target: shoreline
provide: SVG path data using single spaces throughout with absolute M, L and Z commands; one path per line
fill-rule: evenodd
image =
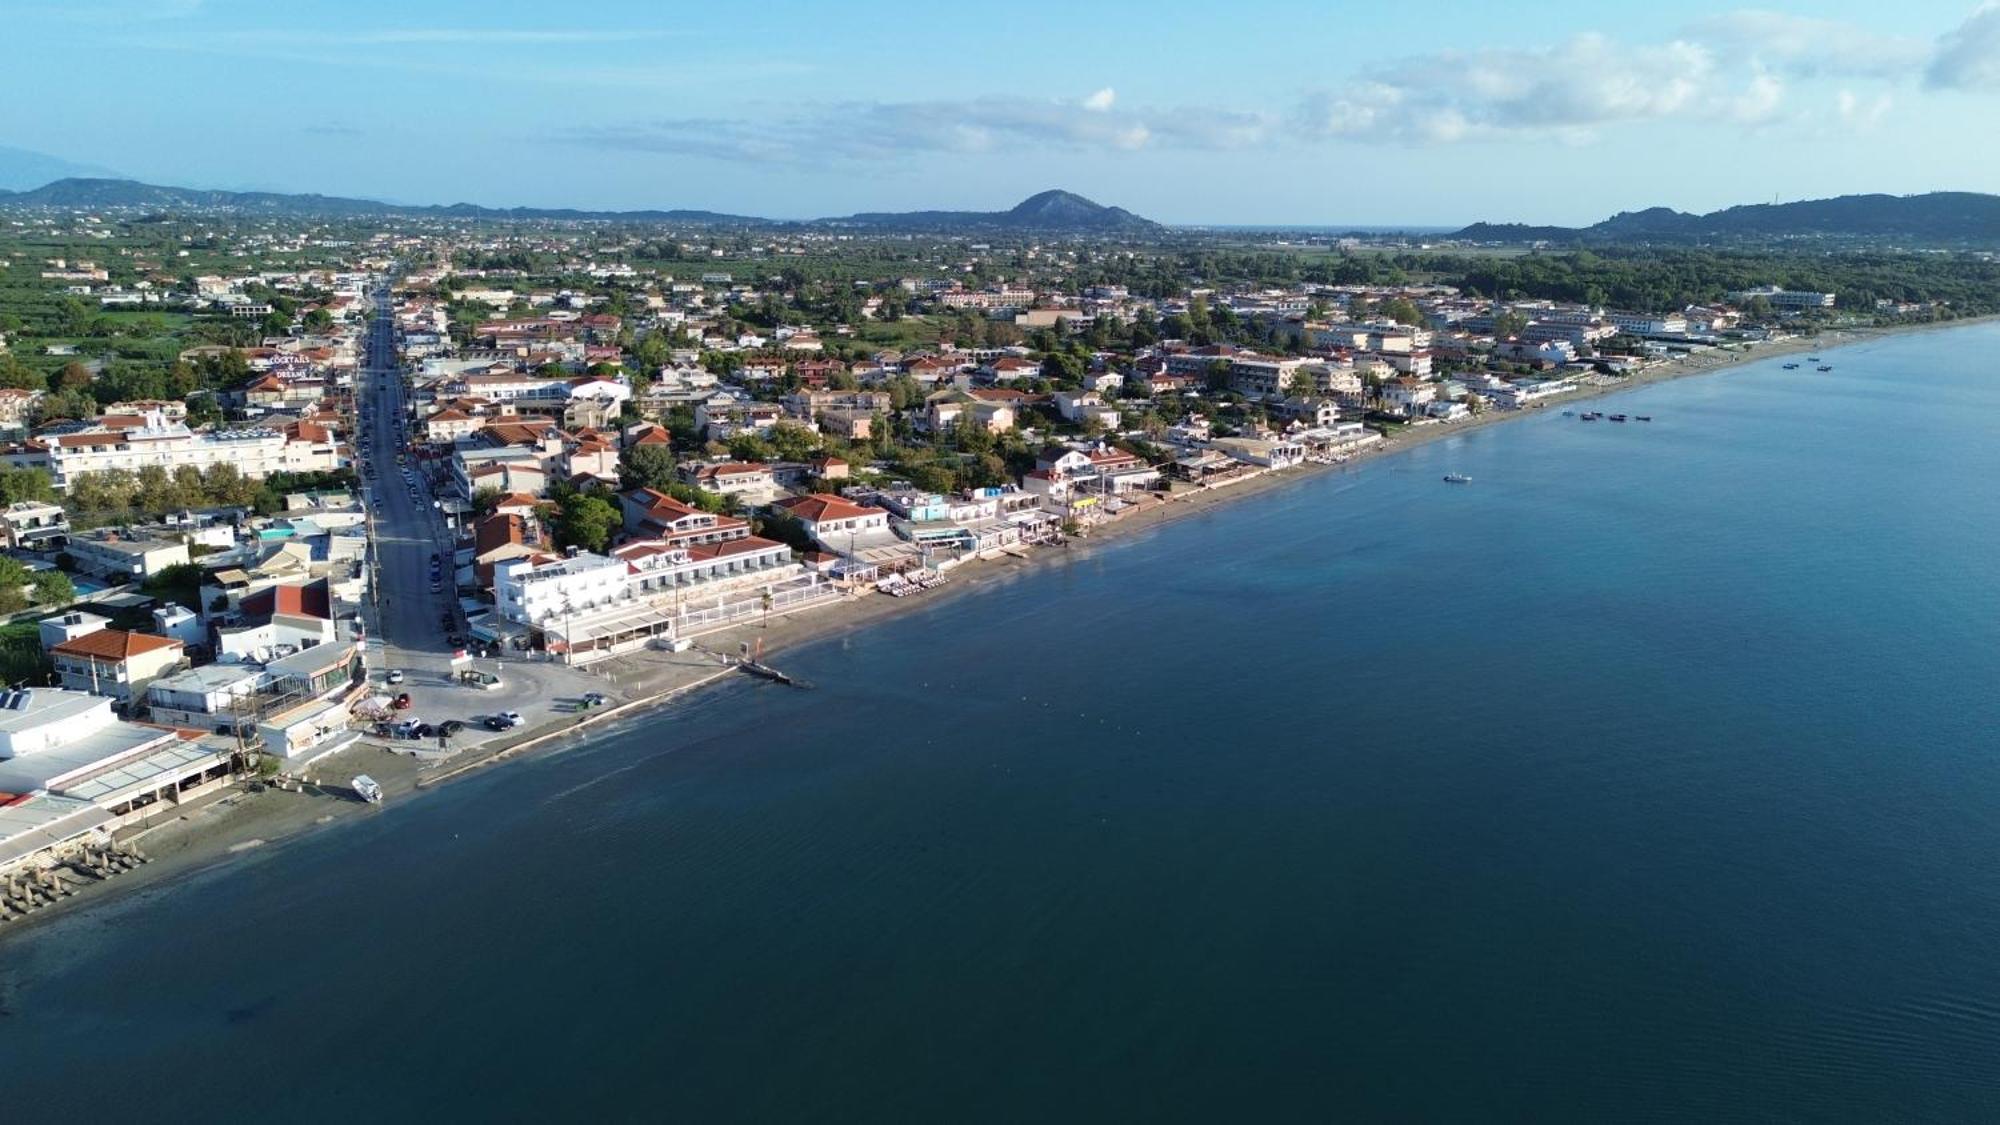
M 633 652 L 589 667 L 608 681 L 615 704 L 427 762 L 368 739 L 303 772 L 309 777 L 342 777 L 365 771 L 382 783 L 388 797 L 382 807 L 363 804 L 340 783 L 308 780 L 295 790 L 251 783 L 180 808 L 174 815 L 120 837 L 143 848 L 152 862 L 110 881 L 116 892 L 87 887 L 70 899 L 0 926 L 0 945 L 12 934 L 29 932 L 168 890 L 179 881 L 221 868 L 245 853 L 293 842 L 355 817 L 385 814 L 433 789 L 511 760 L 551 752 L 567 743 L 594 737 L 609 725 L 664 708 L 740 673 L 726 655 L 744 641 L 760 640 L 766 657 L 848 634 L 889 617 L 971 593 L 1057 558 L 1073 558 L 1215 507 L 1456 435 L 1658 383 L 1717 373 L 1754 362 L 1845 347 L 1899 335 L 1990 323 L 2000 317 L 1978 317 L 1948 322 L 1848 330 L 1662 363 L 1630 376 L 1591 384 L 1531 408 L 1505 412 L 1492 409 L 1467 420 L 1410 427 L 1339 464 L 1310 464 L 1138 502 L 1136 509 L 1074 538 L 1066 548 L 967 562 L 953 569 L 946 587 L 902 600 L 868 590 L 766 622 L 741 624 L 700 637 L 687 653 Z

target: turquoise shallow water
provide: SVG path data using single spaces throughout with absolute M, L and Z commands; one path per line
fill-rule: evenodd
M 1612 399 L 1652 424 L 1585 424 L 1550 413 L 1290 486 L 783 658 L 816 692 L 737 684 L 592 745 L 444 788 L 392 814 L 267 850 L 171 891 L 108 905 L 0 943 L 0 1120 L 67 1121 L 138 1109 L 148 1120 L 1369 1121 L 1974 1121 L 2000 1118 L 2000 369 L 2000 328 L 1973 327 L 1830 350 L 1831 374 L 1759 364 Z

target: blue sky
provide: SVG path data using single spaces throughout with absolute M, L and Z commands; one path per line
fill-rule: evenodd
M 1723 4 L 1366 2 L 893 4 L 604 2 L 570 5 L 357 0 L 313 5 L 250 0 L 0 0 L 9 45 L 0 74 L 0 144 L 171 184 L 327 192 L 408 201 L 596 207 L 699 207 L 788 218 L 923 207 L 1000 208 L 1045 187 L 1064 187 L 1171 223 L 1455 223 L 1479 219 L 1580 223 L 1656 203 L 1689 210 L 1863 191 L 2000 190 L 2000 3 L 1832 0 L 1782 9 Z

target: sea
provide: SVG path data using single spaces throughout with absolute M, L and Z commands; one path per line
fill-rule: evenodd
M 0 937 L 0 1120 L 13 1125 L 136 1118 L 150 1122 L 663 1121 L 686 1122 L 1967 1122 L 2000 1120 L 2000 325 L 1882 338 L 1824 352 L 1829 372 L 1767 360 L 1593 402 L 1652 421 L 1584 423 L 1560 407 L 1296 482 L 967 590 L 927 595 L 901 617 L 779 656 L 812 690 L 735 682 L 567 750 L 509 765 L 160 887 Z

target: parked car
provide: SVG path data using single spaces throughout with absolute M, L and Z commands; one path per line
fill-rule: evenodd
M 436 728 L 427 723 L 418 723 L 413 730 L 413 737 L 420 739 L 428 739 L 436 736 Z
M 500 712 L 498 717 L 510 727 L 518 726 L 524 721 L 518 712 L 510 711 Z
M 397 685 L 403 683 L 405 679 L 405 672 L 401 669 L 390 669 L 386 676 L 386 682 L 390 685 Z
M 602 693 L 593 691 L 585 694 L 582 698 L 582 702 L 585 707 L 594 707 L 603 705 L 608 702 L 607 697 Z
M 410 708 L 412 704 L 410 693 L 405 692 L 397 694 L 392 702 L 393 708 L 399 710 L 406 710 Z
M 497 715 L 487 717 L 482 723 L 488 731 L 503 731 L 509 729 L 510 725 L 505 719 Z
M 446 720 L 438 725 L 437 731 L 441 736 L 448 737 L 456 734 L 464 729 L 464 722 L 457 720 Z

